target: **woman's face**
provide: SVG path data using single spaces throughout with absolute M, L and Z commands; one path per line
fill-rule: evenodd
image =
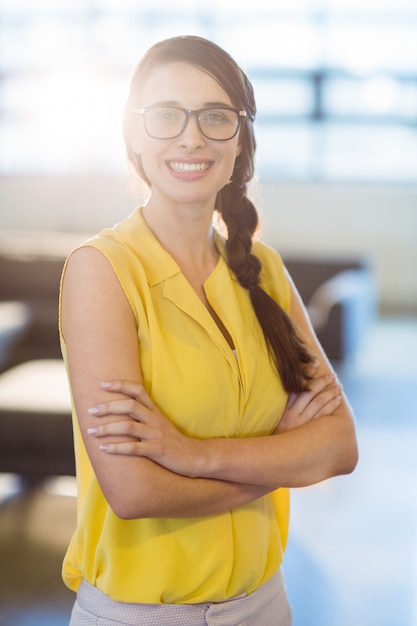
M 202 204 L 213 209 L 217 193 L 229 180 L 233 171 L 235 160 L 239 153 L 239 133 L 228 141 L 217 141 L 206 138 L 200 131 L 194 117 L 189 118 L 185 129 L 179 136 L 172 139 L 156 139 L 149 136 L 145 129 L 143 115 L 138 115 L 137 134 L 133 139 L 133 148 L 141 157 L 143 168 L 147 178 L 151 185 L 151 200 L 163 201 L 176 204 Z M 170 64 L 157 66 L 142 83 L 140 97 L 135 106 L 139 108 L 153 107 L 159 105 L 179 107 L 189 110 L 194 110 L 221 105 L 231 107 L 235 106 L 223 88 L 209 75 L 191 65 L 176 62 Z

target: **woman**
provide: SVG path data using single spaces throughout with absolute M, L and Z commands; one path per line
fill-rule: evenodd
M 70 626 L 93 624 L 184 625 L 223 624 L 290 625 L 291 620 L 281 569 L 288 527 L 288 488 L 308 485 L 354 469 L 357 453 L 353 418 L 336 378 L 312 331 L 302 304 L 278 254 L 252 238 L 258 223 L 256 210 L 245 193 L 253 173 L 255 101 L 249 80 L 227 53 L 209 41 L 195 37 L 180 37 L 161 42 L 150 49 L 135 70 L 125 111 L 124 132 L 130 165 L 150 189 L 148 201 L 124 221 L 81 245 L 68 259 L 62 280 L 60 325 L 62 348 L 74 401 L 74 431 L 79 499 L 77 528 L 64 561 L 63 573 L 66 584 L 78 593 Z M 213 227 L 213 212 L 220 214 L 228 230 L 226 240 Z

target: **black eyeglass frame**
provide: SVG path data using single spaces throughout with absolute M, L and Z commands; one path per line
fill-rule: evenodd
M 176 110 L 183 112 L 186 115 L 183 126 L 180 132 L 173 136 L 163 138 L 155 136 L 149 133 L 146 123 L 146 116 L 144 125 L 146 133 L 152 138 L 163 140 L 174 139 L 180 136 L 184 131 L 189 121 L 190 117 L 194 117 L 197 123 L 199 130 L 203 136 L 211 141 L 228 141 L 235 137 L 239 130 L 240 126 L 240 120 L 247 117 L 247 111 L 225 106 L 206 107 L 196 110 L 192 110 L 174 106 L 165 107 L 157 105 L 158 106 L 153 106 L 140 108 L 136 107 L 132 109 L 133 113 L 145 116 L 148 111 L 154 110 L 160 108 L 164 108 Z M 200 120 L 200 115 L 205 111 L 209 111 L 212 110 L 224 110 L 231 111 L 237 114 L 237 125 L 233 134 L 229 137 L 225 139 L 213 139 L 205 134 L 201 127 Z

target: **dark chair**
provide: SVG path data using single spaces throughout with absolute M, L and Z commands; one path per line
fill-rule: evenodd
M 0 472 L 18 474 L 27 485 L 33 485 L 50 476 L 59 475 L 74 475 L 74 461 L 70 398 L 65 370 L 60 351 L 58 328 L 58 302 L 60 277 L 67 254 L 84 236 L 61 233 L 2 233 L 0 237 L 0 323 L 0 371 Z
M 10 369 L 0 375 L 0 472 L 18 474 L 28 486 L 38 483 L 51 475 L 75 475 L 70 395 L 63 361 L 58 359 L 27 361 Z
M 325 258 L 288 256 L 283 259 L 307 308 L 315 331 L 327 355 L 331 360 L 340 361 L 354 356 L 366 337 L 376 317 L 378 300 L 375 276 L 369 261 L 364 258 L 345 259 L 341 258 Z

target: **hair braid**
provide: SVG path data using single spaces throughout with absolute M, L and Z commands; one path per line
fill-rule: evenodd
M 259 284 L 259 277 L 261 269 L 261 261 L 251 253 L 252 237 L 258 225 L 258 217 L 256 209 L 246 194 L 246 184 L 238 186 L 231 182 L 221 191 L 221 202 L 220 211 L 228 231 L 228 237 L 226 243 L 227 256 L 229 265 L 237 277 L 241 285 L 248 289 L 255 287 Z
M 308 386 L 309 377 L 306 372 L 306 366 L 312 362 L 312 356 L 298 336 L 292 320 L 273 298 L 263 290 L 260 284 L 261 261 L 251 252 L 253 235 L 258 224 L 258 217 L 256 209 L 247 196 L 246 182 L 240 185 L 231 181 L 220 193 L 220 203 L 219 210 L 228 230 L 228 237 L 226 243 L 226 251 L 229 265 L 241 285 L 249 290 L 252 305 L 261 327 L 271 356 L 280 375 L 285 389 L 289 392 L 300 392 Z

